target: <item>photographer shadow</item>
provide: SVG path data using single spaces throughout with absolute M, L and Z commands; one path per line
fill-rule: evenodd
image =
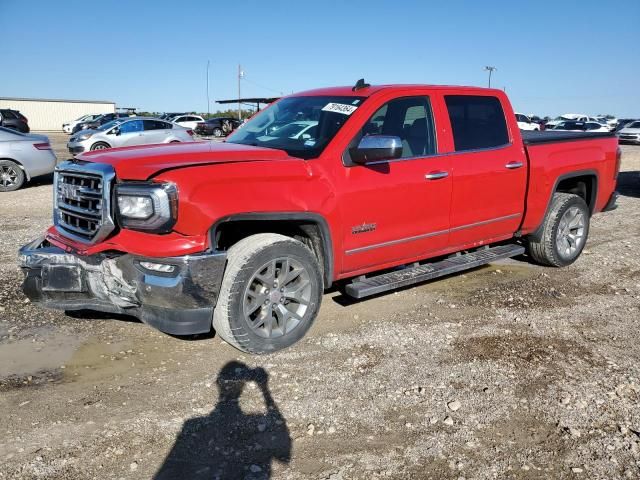
M 263 368 L 252 369 L 240 362 L 233 361 L 226 364 L 219 373 L 217 379 L 219 394 L 217 405 L 209 415 L 190 419 L 186 421 L 171 450 L 154 478 L 158 480 L 179 479 L 231 479 L 262 480 L 271 478 L 273 459 L 283 463 L 290 463 L 292 443 L 286 423 L 268 389 L 268 375 Z M 266 408 L 266 413 L 256 413 L 248 414 L 242 411 L 239 401 L 245 386 L 254 381 L 262 394 Z

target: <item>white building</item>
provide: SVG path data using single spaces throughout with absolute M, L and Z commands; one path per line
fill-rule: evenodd
M 108 101 L 80 100 L 44 99 L 14 98 L 0 97 L 0 109 L 11 109 L 20 111 L 28 120 L 29 126 L 32 131 L 62 131 L 62 124 L 67 123 L 80 117 L 87 114 L 92 114 L 111 113 L 115 112 L 115 103 Z

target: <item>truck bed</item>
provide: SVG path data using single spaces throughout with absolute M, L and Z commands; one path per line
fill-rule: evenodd
M 599 138 L 615 137 L 615 132 L 589 132 L 567 131 L 522 131 L 521 134 L 524 145 L 532 145 L 546 143 L 584 140 Z

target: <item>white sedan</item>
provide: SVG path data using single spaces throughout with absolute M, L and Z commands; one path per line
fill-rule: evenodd
M 198 123 L 205 122 L 204 118 L 200 116 L 196 115 L 179 115 L 181 116 L 174 117 L 171 121 L 176 124 L 189 129 L 195 129 Z
M 527 116 L 523 114 L 515 113 L 516 117 L 518 126 L 520 130 L 533 131 L 541 131 L 540 124 L 534 122 Z
M 635 121 L 626 125 L 616 133 L 621 143 L 629 143 L 640 144 L 640 121 Z
M 94 120 L 102 114 L 87 114 L 89 115 L 84 115 L 80 117 L 75 120 L 69 122 L 62 125 L 62 129 L 64 133 L 71 134 L 75 126 L 80 123 L 85 122 L 89 122 Z

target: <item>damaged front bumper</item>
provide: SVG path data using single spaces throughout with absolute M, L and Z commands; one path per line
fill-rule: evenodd
M 23 290 L 32 302 L 50 308 L 69 310 L 90 310 L 131 315 L 164 332 L 176 335 L 184 335 L 209 332 L 212 325 L 212 317 L 224 271 L 226 260 L 225 253 L 207 253 L 177 257 L 149 258 L 127 254 L 105 253 L 83 256 L 63 250 L 40 238 L 22 247 L 19 254 L 20 265 L 25 275 Z M 164 265 L 165 273 L 148 269 L 158 265 Z

